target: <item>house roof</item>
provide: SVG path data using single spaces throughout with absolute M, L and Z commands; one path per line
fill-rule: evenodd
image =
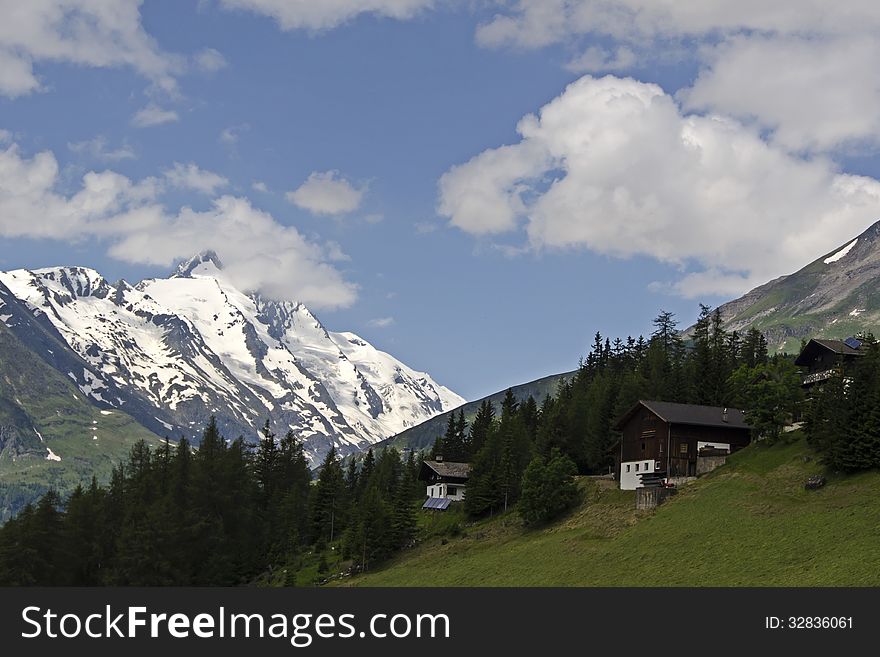
M 795 362 L 796 365 L 802 366 L 809 365 L 818 352 L 823 350 L 828 351 L 841 356 L 863 356 L 865 352 L 857 348 L 853 348 L 843 341 L 826 339 L 817 339 L 815 338 L 810 340 L 801 352 Z
M 464 479 L 468 479 L 471 466 L 469 463 L 442 461 L 424 460 L 423 465 L 431 469 L 442 477 L 447 477 Z
M 727 417 L 725 422 L 723 407 L 718 407 L 667 402 L 639 400 L 617 423 L 615 428 L 620 429 L 640 407 L 645 407 L 667 423 L 740 429 L 751 429 L 750 425 L 745 421 L 744 411 L 734 408 L 727 408 Z

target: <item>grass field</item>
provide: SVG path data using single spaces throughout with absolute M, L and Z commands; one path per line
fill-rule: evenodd
M 428 539 L 380 569 L 342 581 L 342 585 L 377 586 L 880 586 L 880 473 L 870 472 L 848 477 L 830 475 L 828 485 L 817 491 L 805 491 L 802 484 L 808 476 L 824 471 L 801 437 L 795 433 L 790 443 L 772 446 L 754 445 L 731 457 L 725 466 L 687 486 L 654 512 L 636 512 L 633 491 L 618 491 L 610 481 L 583 479 L 584 502 L 562 521 L 542 529 L 525 530 L 514 512 L 461 527 L 458 537 Z

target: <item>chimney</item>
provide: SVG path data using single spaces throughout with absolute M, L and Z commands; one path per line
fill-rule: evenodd
M 435 462 L 443 462 L 443 456 L 439 454 L 435 456 Z
M 722 412 L 722 421 L 726 423 L 728 422 L 728 409 L 725 407 Z

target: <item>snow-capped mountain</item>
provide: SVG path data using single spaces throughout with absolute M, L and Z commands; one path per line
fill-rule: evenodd
M 463 399 L 424 374 L 413 370 L 352 333 L 330 333 L 304 305 L 291 301 L 276 301 L 241 292 L 228 282 L 216 255 L 208 251 L 184 263 L 167 279 L 147 279 L 133 286 L 122 280 L 112 284 L 95 271 L 77 266 L 0 272 L 0 286 L 9 291 L 4 300 L 24 307 L 42 327 L 61 339 L 79 358 L 44 358 L 74 381 L 84 395 L 101 408 L 121 408 L 156 434 L 197 439 L 208 417 L 214 414 L 226 436 L 253 439 L 267 418 L 279 434 L 291 428 L 301 437 L 313 466 L 320 461 L 332 445 L 344 456 L 464 403 Z M 17 321 L 14 313 L 4 313 L 1 319 L 39 354 L 40 346 L 34 343 L 32 322 Z

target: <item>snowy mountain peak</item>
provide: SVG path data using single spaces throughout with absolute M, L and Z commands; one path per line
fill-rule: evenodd
M 50 364 L 75 382 L 85 396 L 103 408 L 121 408 L 156 434 L 198 440 L 201 429 L 213 414 L 227 438 L 243 435 L 252 441 L 268 417 L 279 436 L 289 429 L 302 439 L 311 464 L 317 465 L 332 445 L 343 455 L 357 451 L 463 403 L 464 399 L 354 334 L 329 332 L 305 306 L 294 301 L 273 301 L 238 290 L 222 276 L 217 255 L 207 251 L 181 264 L 170 278 L 147 279 L 133 287 L 122 281 L 112 285 L 94 270 L 76 267 L 0 272 L 0 279 L 23 312 L 28 312 L 59 336 L 72 352 L 66 360 L 54 355 Z M 12 323 L 8 327 L 23 332 L 34 323 Z M 33 345 L 36 339 L 23 333 L 19 337 Z
M 172 275 L 172 278 L 181 278 L 190 277 L 194 275 L 210 275 L 217 272 L 222 271 L 223 267 L 221 260 L 215 251 L 211 250 L 206 250 L 180 263 Z

